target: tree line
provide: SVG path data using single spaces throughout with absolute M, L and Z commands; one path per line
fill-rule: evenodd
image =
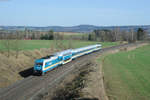
M 122 41 L 126 41 L 130 43 L 132 42 L 146 40 L 148 36 L 147 32 L 143 29 L 141 28 L 137 29 L 137 31 L 133 29 L 127 30 L 121 30 L 118 28 L 111 30 L 103 29 L 105 30 L 95 30 L 91 33 L 88 35 L 88 40 L 93 41 L 99 41 L 103 42 L 107 41 L 111 42 Z
M 18 31 L 14 30 L 16 31 L 12 31 L 0 30 L 0 39 L 12 38 L 13 37 L 17 35 L 18 35 L 22 38 L 20 39 L 29 40 L 36 40 L 34 39 L 39 40 L 41 40 L 39 39 L 44 40 L 53 40 L 54 36 L 53 38 L 54 35 L 53 32 L 54 34 L 53 30 L 47 31 L 48 32 L 44 31 L 35 31 L 26 29 L 22 31 L 16 30 Z
M 74 40 L 82 40 L 99 41 L 103 42 L 108 41 L 112 42 L 119 41 L 126 41 L 131 42 L 144 40 L 148 37 L 147 35 L 147 31 L 143 30 L 145 29 L 140 28 L 136 30 L 134 29 L 125 30 L 121 30 L 118 28 L 114 28 L 116 29 L 109 30 L 105 29 L 99 30 L 95 30 L 92 32 L 88 34 L 86 34 L 86 33 L 79 36 L 77 35 L 68 35 L 66 36 L 62 33 L 57 33 L 52 31 L 54 30 L 44 31 L 35 31 L 26 29 L 22 31 L 10 31 L 0 30 L 0 39 L 12 38 L 16 38 L 14 37 L 19 36 L 19 39 L 30 40 L 54 40 L 56 38 L 61 40 L 64 39 L 70 39 L 70 38 Z

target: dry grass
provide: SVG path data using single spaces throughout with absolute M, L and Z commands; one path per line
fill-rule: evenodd
M 26 51 L 21 51 L 19 54 L 19 56 L 16 60 L 15 53 L 16 52 L 11 52 L 11 55 L 8 59 L 7 55 L 6 57 L 7 53 L 3 52 L 0 53 L 0 88 L 5 87 L 6 87 L 11 84 L 17 81 L 18 80 L 20 80 L 24 78 L 24 77 L 20 75 L 20 72 L 25 70 L 28 69 L 32 68 L 34 65 L 34 60 L 38 58 L 40 58 L 44 56 L 48 56 L 47 55 L 52 53 L 53 52 L 49 49 L 42 49 L 38 50 Z

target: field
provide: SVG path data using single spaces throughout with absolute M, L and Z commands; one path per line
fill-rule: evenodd
M 110 100 L 149 100 L 150 98 L 150 45 L 133 50 L 134 51 L 123 51 L 115 54 L 111 54 L 106 56 L 101 60 L 103 65 L 104 79 L 105 86 L 108 97 L 109 95 Z
M 59 48 L 57 47 L 56 46 L 56 41 L 54 40 L 21 40 L 20 42 L 19 40 L 19 45 L 21 50 L 31 50 L 43 48 L 49 48 L 53 46 L 56 48 Z M 85 46 L 94 44 L 99 43 L 101 42 L 90 41 L 86 41 L 74 40 L 58 40 L 57 43 L 62 43 L 60 44 L 66 47 L 69 47 L 67 46 L 71 43 L 72 44 L 72 48 L 76 48 Z M 117 45 L 120 43 L 118 42 L 104 42 L 100 44 L 104 45 L 102 46 L 105 47 L 111 46 L 115 45 Z M 6 47 L 5 47 L 3 42 L 4 42 L 4 40 L 2 41 L 1 39 L 0 44 L 0 50 L 6 50 Z M 13 43 L 13 42 L 11 39 L 12 43 Z

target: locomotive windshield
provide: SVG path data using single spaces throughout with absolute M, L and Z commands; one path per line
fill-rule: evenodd
M 43 63 L 36 63 L 37 66 L 43 66 Z

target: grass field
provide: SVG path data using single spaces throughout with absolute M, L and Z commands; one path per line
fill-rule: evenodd
M 110 98 L 110 100 L 150 100 L 150 45 L 146 46 L 145 46 L 132 51 L 125 52 L 125 51 L 114 54 L 110 54 L 110 55 L 104 57 L 103 60 L 101 60 L 103 64 L 104 78 L 104 79 L 106 90 L 107 93 Z
M 43 48 L 49 48 L 53 45 L 54 47 L 56 43 L 56 41 L 52 40 L 21 40 L 19 45 L 20 45 L 21 50 L 31 50 Z M 88 41 L 84 41 L 74 40 L 71 41 L 67 40 L 59 40 L 59 42 L 62 42 L 63 45 L 67 47 L 69 44 L 70 41 L 72 43 L 72 47 L 75 48 L 81 47 L 94 44 L 99 43 L 101 42 Z M 100 44 L 104 45 L 102 46 L 105 47 L 117 45 L 120 43 L 118 42 L 104 42 Z M 1 39 L 0 44 L 0 50 L 4 50 L 6 49 L 3 44 L 3 42 Z

